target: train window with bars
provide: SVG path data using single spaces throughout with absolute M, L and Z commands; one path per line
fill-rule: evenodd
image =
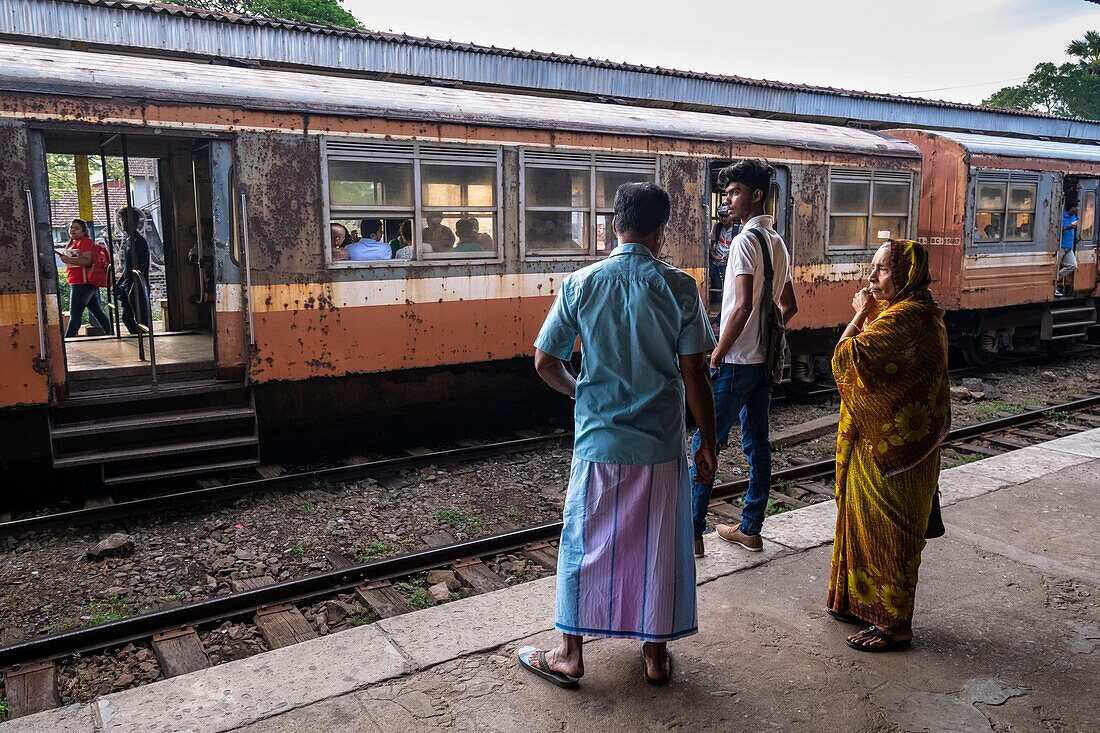
M 1030 242 L 1034 240 L 1039 175 L 1032 173 L 987 172 L 978 174 L 976 181 L 974 230 L 971 235 L 975 244 L 987 244 Z
M 329 227 L 326 256 L 331 266 L 402 264 L 412 261 L 497 259 L 499 255 L 501 156 L 499 148 L 434 145 L 413 142 L 371 141 L 326 138 L 324 143 L 326 202 Z M 381 230 L 381 234 L 366 232 L 366 228 Z
M 834 251 L 857 251 L 871 248 L 888 238 L 904 238 L 908 236 L 912 191 L 912 173 L 904 172 L 838 168 L 829 170 L 829 223 L 828 248 Z
M 646 181 L 654 183 L 656 176 L 656 161 L 653 157 L 630 156 L 590 152 L 566 152 L 525 149 L 521 151 L 521 209 L 524 255 L 528 257 L 590 257 L 605 256 L 616 246 L 613 225 L 615 192 L 622 183 Z

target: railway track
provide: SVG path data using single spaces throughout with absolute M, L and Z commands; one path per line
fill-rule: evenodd
M 116 502 L 111 499 L 94 501 L 81 508 L 0 521 L 0 538 L 60 528 L 77 527 L 116 522 L 124 519 L 182 509 L 192 509 L 204 503 L 228 500 L 251 494 L 294 491 L 318 482 L 355 480 L 380 477 L 399 471 L 425 467 L 429 465 L 445 465 L 517 453 L 555 443 L 564 444 L 573 437 L 570 432 L 540 435 L 524 434 L 516 439 L 490 442 L 438 451 L 414 448 L 409 455 L 377 460 L 360 460 L 350 463 L 286 474 L 280 466 L 259 466 L 255 478 L 225 483 L 213 477 L 201 478 L 193 488 Z M 773 405 L 795 402 L 810 403 L 837 396 L 835 387 L 819 387 L 803 393 L 784 391 L 773 397 Z M 981 368 L 969 366 L 951 370 L 950 375 L 956 378 L 981 373 L 995 367 L 1010 367 L 1042 363 L 1048 358 L 1043 354 L 1003 360 L 995 365 Z M 776 501 L 794 507 L 806 505 L 786 496 L 775 496 Z M 1085 346 L 1078 353 L 1091 353 L 1096 348 Z
M 447 542 L 444 532 L 441 545 L 363 564 L 330 558 L 334 569 L 283 582 L 243 581 L 239 589 L 230 594 L 94 626 L 0 646 L 0 668 L 4 668 L 9 700 L 16 680 L 23 690 L 53 686 L 53 696 L 43 693 L 33 699 L 57 700 L 55 662 L 74 654 L 116 647 L 131 642 L 148 642 L 155 651 L 165 677 L 207 666 L 195 627 L 251 615 L 271 648 L 317 636 L 296 604 L 350 592 L 382 618 L 411 610 L 392 582 L 429 571 L 450 568 L 471 593 L 486 592 L 506 586 L 505 581 L 488 567 L 493 558 L 506 553 L 521 553 L 552 573 L 556 557 L 556 542 L 561 530 L 561 522 L 550 522 L 463 542 Z M 951 430 L 942 446 L 956 454 L 995 455 L 1100 426 L 1100 393 L 1045 408 Z M 834 470 L 831 459 L 774 471 L 773 485 L 785 482 L 804 491 L 803 499 L 773 491 L 775 501 L 794 508 L 826 500 L 833 493 L 828 481 Z M 747 489 L 747 479 L 717 484 L 710 511 L 723 519 L 736 520 L 741 516 L 734 501 Z

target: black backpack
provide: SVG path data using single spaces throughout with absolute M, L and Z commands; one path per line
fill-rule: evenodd
M 786 340 L 786 330 L 780 307 L 775 303 L 773 290 L 774 273 L 770 253 L 770 242 L 760 230 L 753 228 L 748 231 L 755 238 L 761 249 L 764 265 L 764 285 L 759 309 L 760 313 L 760 336 L 765 355 L 765 374 L 769 384 L 777 384 L 782 380 L 785 362 Z

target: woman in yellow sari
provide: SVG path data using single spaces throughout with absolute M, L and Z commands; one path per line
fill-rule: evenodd
M 853 649 L 871 652 L 895 651 L 908 647 L 912 638 L 911 622 L 920 556 L 940 470 L 939 444 L 950 426 L 950 397 L 947 373 L 947 341 L 942 312 L 928 288 L 931 282 L 927 252 L 917 241 L 893 240 L 880 247 L 873 259 L 868 288 L 858 292 L 852 302 L 855 314 L 835 350 L 832 367 L 841 398 L 836 458 L 836 494 L 838 513 L 829 586 L 828 613 L 841 621 L 870 626 L 846 639 Z

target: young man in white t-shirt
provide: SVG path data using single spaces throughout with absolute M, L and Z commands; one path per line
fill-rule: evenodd
M 749 463 L 749 487 L 745 497 L 740 526 L 717 525 L 719 537 L 751 551 L 762 551 L 761 531 L 771 484 L 771 456 L 769 430 L 770 386 L 766 377 L 765 354 L 760 335 L 760 304 L 764 291 L 765 269 L 761 245 L 750 230 L 757 230 L 769 244 L 769 251 L 774 272 L 772 298 L 780 307 L 785 323 L 797 312 L 789 253 L 782 239 L 774 229 L 772 217 L 764 213 L 764 205 L 773 177 L 773 168 L 761 159 L 749 159 L 730 165 L 719 174 L 719 185 L 726 195 L 725 203 L 735 220 L 744 223 L 732 243 L 725 275 L 719 341 L 710 358 L 719 445 L 725 441 L 735 421 L 740 418 L 742 446 Z M 691 468 L 696 557 L 703 555 L 702 536 L 706 529 L 706 516 L 714 481 L 697 484 Z M 698 431 L 692 439 L 693 453 L 700 440 Z

